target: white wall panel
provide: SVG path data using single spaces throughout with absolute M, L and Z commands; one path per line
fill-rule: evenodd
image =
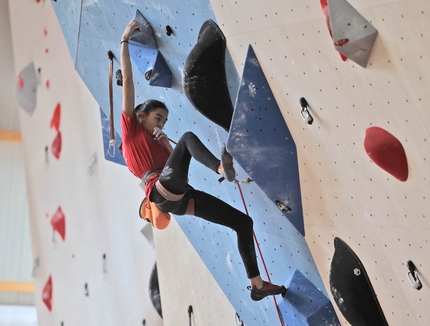
M 426 264 L 430 259 L 429 249 L 430 221 L 428 217 L 429 181 L 429 95 L 430 44 L 429 40 L 430 6 L 427 1 L 348 1 L 380 31 L 365 70 L 350 60 L 343 62 L 333 46 L 319 1 L 260 1 L 257 7 L 250 1 L 231 1 L 213 0 L 212 4 L 219 23 L 227 37 L 228 47 L 237 68 L 241 72 L 248 45 L 252 45 L 297 145 L 306 233 L 306 238 L 327 288 L 329 290 L 329 272 L 334 250 L 333 237 L 340 237 L 352 247 L 365 265 L 386 316 L 390 325 L 427 325 L 430 314 L 427 308 L 430 293 L 427 285 L 420 291 L 413 289 L 406 278 L 406 262 L 410 259 L 417 265 L 424 285 L 428 283 L 430 272 Z M 366 129 L 371 126 L 382 127 L 398 138 L 405 148 L 409 166 L 409 179 L 404 184 L 381 169 L 368 158 L 363 145 Z M 306 125 L 300 116 L 299 98 L 306 97 L 315 120 L 312 126 Z M 339 313 L 343 324 L 347 324 Z

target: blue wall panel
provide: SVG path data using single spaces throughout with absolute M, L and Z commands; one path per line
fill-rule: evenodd
M 285 215 L 304 237 L 304 228 L 297 155 L 296 145 L 279 109 L 273 94 L 251 46 L 249 46 L 244 68 L 241 85 L 238 94 L 228 140 L 228 149 L 240 164 L 273 202 L 279 201 L 289 206 L 289 210 L 284 211 Z
M 80 26 L 81 10 L 82 0 L 67 0 L 65 1 L 57 1 L 53 6 L 56 14 L 59 19 L 58 18 L 65 39 L 71 56 L 73 61 L 76 62 L 77 47 L 79 30 Z

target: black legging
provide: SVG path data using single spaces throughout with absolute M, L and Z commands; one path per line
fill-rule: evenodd
M 246 270 L 248 278 L 252 278 L 260 275 L 258 268 L 253 238 L 253 222 L 250 217 L 217 198 L 201 191 L 196 190 L 187 184 L 189 165 L 192 157 L 215 172 L 217 172 L 220 162 L 201 142 L 197 136 L 191 132 L 186 132 L 180 139 L 169 157 L 161 174 L 159 179 L 161 184 L 169 191 L 176 194 L 185 194 L 182 200 L 174 202 L 165 200 L 160 194 L 154 186 L 150 196 L 151 201 L 155 202 L 160 209 L 166 212 L 170 212 L 176 215 L 184 215 L 190 199 L 194 199 L 194 215 L 214 223 L 229 227 L 237 232 L 238 248 Z

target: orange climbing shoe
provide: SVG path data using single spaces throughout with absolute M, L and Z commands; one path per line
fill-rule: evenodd
M 264 281 L 263 282 L 263 287 L 259 289 L 258 290 L 255 286 L 251 288 L 251 286 L 246 287 L 251 291 L 251 299 L 255 301 L 259 301 L 266 297 L 265 296 L 282 294 L 282 297 L 287 291 L 287 290 L 283 285 L 281 286 L 275 285 L 271 283 Z
M 227 151 L 226 146 L 223 146 L 221 153 L 221 166 L 223 170 L 223 176 L 226 180 L 231 182 L 235 180 L 236 176 L 236 174 L 235 170 L 233 166 L 233 157 Z

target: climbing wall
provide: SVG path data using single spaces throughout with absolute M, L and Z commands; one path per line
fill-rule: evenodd
M 252 45 L 297 145 L 306 238 L 325 284 L 329 290 L 330 266 L 334 251 L 334 237 L 340 237 L 355 251 L 365 266 L 389 325 L 426 325 L 429 314 L 425 308 L 430 294 L 425 288 L 417 292 L 408 282 L 406 262 L 410 259 L 417 265 L 423 283 L 428 284 L 429 238 L 429 225 L 426 207 L 429 189 L 428 177 L 429 117 L 426 107 L 430 100 L 427 91 L 430 54 L 428 28 L 430 9 L 426 2 L 389 1 L 379 2 L 349 1 L 379 32 L 366 69 L 349 60 L 343 61 L 336 50 L 330 37 L 319 1 L 269 1 L 250 4 L 246 1 L 212 1 L 214 12 L 229 42 L 229 50 L 239 72 L 243 69 L 248 44 Z M 409 176 L 407 182 L 401 182 L 372 162 L 364 149 L 365 130 L 373 126 L 379 126 L 394 135 L 405 147 L 409 168 Z M 307 125 L 300 115 L 300 97 L 305 97 L 315 120 L 312 125 Z M 342 323 L 347 323 L 339 312 Z
M 17 77 L 32 62 L 36 76 L 37 104 L 20 110 L 24 142 L 31 217 L 37 301 L 40 322 L 48 324 L 143 324 L 142 320 L 162 324 L 147 295 L 150 273 L 157 258 L 165 324 L 186 323 L 188 304 L 193 304 L 195 321 L 204 320 L 204 324 L 234 324 L 234 310 L 242 317 L 246 325 L 281 324 L 276 311 L 277 302 L 270 298 L 256 304 L 250 300 L 243 268 L 237 251 L 233 232 L 188 216 L 176 218 L 171 230 L 154 234 L 155 251 L 136 213 L 143 192 L 140 185 L 119 160 L 111 160 L 106 154 L 106 119 L 109 115 L 107 85 L 108 49 L 119 57 L 119 40 L 123 29 L 138 8 L 154 28 L 159 47 L 172 73 L 172 88 L 150 87 L 142 75 L 137 80 L 137 102 L 152 97 L 165 101 L 172 111 L 165 132 L 176 141 L 185 130 L 194 131 L 215 154 L 228 139 L 227 132 L 201 115 L 188 101 L 181 87 L 181 72 L 188 54 L 196 43 L 198 30 L 206 19 L 215 20 L 227 39 L 226 71 L 231 98 L 234 104 L 250 44 L 253 49 L 296 146 L 305 238 L 257 184 L 218 184 L 210 171 L 195 164 L 190 169 L 190 183 L 221 198 L 239 209 L 244 210 L 240 189 L 249 213 L 254 219 L 257 238 L 262 250 L 258 261 L 263 272 L 263 258 L 273 282 L 286 283 L 297 269 L 325 295 L 333 300 L 329 283 L 335 236 L 341 238 L 353 249 L 365 267 L 389 325 L 426 325 L 429 315 L 426 303 L 429 299 L 429 228 L 427 204 L 429 188 L 427 159 L 430 117 L 426 110 L 430 51 L 428 39 L 430 5 L 423 1 L 349 2 L 379 32 L 365 68 L 348 59 L 344 61 L 335 49 L 320 1 L 190 1 L 185 5 L 167 1 L 110 1 L 108 7 L 97 1 L 85 0 L 79 6 L 77 1 L 29 1 L 25 3 L 10 2 Z M 402 182 L 375 164 L 364 149 L 365 130 L 376 125 L 393 134 L 404 147 L 408 165 L 408 179 Z M 408 283 L 406 264 L 411 259 L 417 267 L 424 288 L 418 291 Z M 302 119 L 299 100 L 304 96 L 315 121 L 310 126 Z M 121 88 L 114 87 L 115 127 L 119 133 Z M 238 165 L 238 180 L 244 180 L 250 175 Z M 191 253 L 169 254 L 170 247 L 181 248 Z M 348 323 L 332 302 L 343 326 Z M 172 26 L 173 34 L 169 36 L 163 32 L 166 25 Z M 22 21 L 32 21 L 31 34 Z M 228 314 L 210 312 L 223 310 L 229 306 Z M 292 299 L 286 303 L 287 310 L 294 306 Z M 83 312 L 76 318 L 76 308 Z
M 227 142 L 227 132 L 195 111 L 182 91 L 182 73 L 177 67 L 183 67 L 189 53 L 199 37 L 198 31 L 203 22 L 214 18 L 211 12 L 200 3 L 190 4 L 185 12 L 176 3 L 166 4 L 168 8 L 167 13 L 162 11 L 156 6 L 147 6 L 137 8 L 152 27 L 155 38 L 157 49 L 165 59 L 172 73 L 171 87 L 152 87 L 143 74 L 148 70 L 141 66 L 148 60 L 142 60 L 135 47 L 131 47 L 132 57 L 135 66 L 136 96 L 138 100 L 150 97 L 162 100 L 171 108 L 168 125 L 165 132 L 176 141 L 184 131 L 191 130 L 201 137 L 211 151 L 219 153 L 223 143 Z M 294 214 L 299 214 L 299 233 L 288 219 L 256 184 L 246 186 L 245 207 L 254 218 L 257 241 L 260 236 L 269 239 L 268 234 L 273 236 L 262 249 L 259 262 L 263 278 L 282 285 L 294 270 L 299 268 L 324 293 L 328 296 L 303 236 L 303 223 L 301 218 L 300 199 L 294 207 Z M 177 222 L 236 311 L 247 324 L 266 322 L 271 323 L 280 323 L 276 302 L 265 301 L 256 306 L 252 302 L 246 289 L 248 281 L 244 277 L 244 269 L 237 248 L 235 234 L 230 230 L 189 217 L 178 217 Z M 109 50 L 118 58 L 120 32 L 134 14 L 135 8 L 119 2 L 113 2 L 112 7 L 83 1 L 81 11 L 80 30 L 76 47 L 76 70 L 100 106 L 102 114 L 108 115 L 108 101 L 106 97 L 107 79 L 107 70 L 101 63 Z M 198 165 L 192 165 L 189 177 L 190 183 L 198 189 L 202 189 L 223 199 L 239 209 L 244 210 L 239 187 L 227 183 L 221 184 L 216 183 L 217 175 L 207 176 L 207 169 Z M 175 26 L 170 36 L 160 29 L 172 24 L 172 12 L 176 12 L 177 18 L 183 11 L 185 16 L 198 16 L 187 31 Z M 227 72 L 226 84 L 230 85 L 232 101 L 236 94 L 239 80 L 231 61 L 226 60 L 225 68 Z M 119 117 L 121 110 L 121 88 L 116 86 L 114 94 L 114 126 L 119 130 Z M 70 9 L 67 5 L 52 3 L 61 22 L 71 18 L 67 14 Z M 159 270 L 161 287 L 168 282 L 170 274 L 161 262 Z M 266 200 L 266 205 L 252 206 L 248 202 Z M 278 256 L 282 257 L 289 256 L 293 259 L 277 261 L 275 268 L 274 262 Z M 247 179 L 247 175 L 238 167 L 239 179 Z M 280 111 L 276 107 L 273 118 L 279 121 Z M 116 161 L 114 157 L 105 156 L 108 160 Z M 96 15 L 103 17 L 103 21 L 95 19 Z M 106 128 L 102 128 L 102 134 L 106 135 Z M 176 315 L 180 312 L 172 311 L 172 315 Z M 221 263 L 228 257 L 227 264 Z M 295 190 L 298 198 L 301 192 Z M 298 181 L 297 169 L 294 174 Z M 213 87 L 212 92 L 216 92 L 217 87 Z M 174 267 L 176 262 L 169 261 Z M 264 247 L 269 248 L 265 253 Z

